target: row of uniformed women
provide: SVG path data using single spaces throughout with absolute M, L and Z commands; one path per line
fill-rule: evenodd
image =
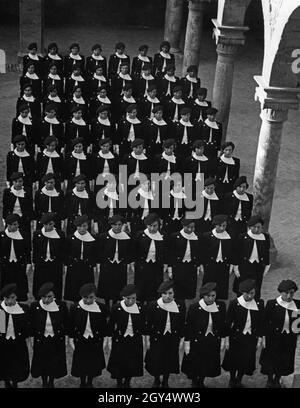
M 292 299 L 297 288 L 294 281 L 284 280 L 277 286 L 281 296 L 268 301 L 265 309 L 263 299 L 254 300 L 256 283 L 249 279 L 240 283 L 241 295 L 230 302 L 227 312 L 224 302 L 216 301 L 217 288 L 215 282 L 208 282 L 200 289 L 200 300 L 190 306 L 187 313 L 183 302 L 174 299 L 173 281 L 164 281 L 158 289 L 159 299 L 150 303 L 147 308 L 136 302 L 137 290 L 134 285 L 128 285 L 121 290 L 122 301 L 115 304 L 109 315 L 104 305 L 96 301 L 96 287 L 92 284 L 84 284 L 80 290 L 81 301 L 71 306 L 69 314 L 64 302 L 56 301 L 52 283 L 45 283 L 39 290 L 40 299 L 29 306 L 17 302 L 18 287 L 14 284 L 6 285 L 1 292 L 0 319 L 0 354 L 1 358 L 0 379 L 4 380 L 6 388 L 17 387 L 18 382 L 26 381 L 29 374 L 29 360 L 26 338 L 33 337 L 33 355 L 31 367 L 32 378 L 42 377 L 43 387 L 54 388 L 54 380 L 67 375 L 65 335 L 69 337 L 69 343 L 73 350 L 71 374 L 81 379 L 80 387 L 92 387 L 93 378 L 99 376 L 106 366 L 103 349 L 107 345 L 110 352 L 107 369 L 117 381 L 117 387 L 130 387 L 131 378 L 143 376 L 144 368 L 154 377 L 153 388 L 169 388 L 169 375 L 180 373 L 179 349 L 184 345 L 184 354 L 180 370 L 192 380 L 192 387 L 205 389 L 205 377 L 215 378 L 221 374 L 221 367 L 230 373 L 229 388 L 242 388 L 243 375 L 252 375 L 256 368 L 256 351 L 262 346 L 260 361 L 262 373 L 268 375 L 267 388 L 281 388 L 280 377 L 293 373 L 297 336 L 298 332 L 294 328 L 299 311 L 300 301 Z M 225 355 L 221 366 L 220 352 L 225 348 Z M 146 351 L 144 360 L 144 347 Z

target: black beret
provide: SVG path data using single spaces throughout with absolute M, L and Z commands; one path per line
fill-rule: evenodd
M 227 215 L 221 214 L 217 215 L 215 215 L 212 219 L 212 224 L 215 225 L 219 225 L 228 220 L 228 219 Z
M 192 146 L 194 148 L 192 149 L 203 147 L 205 146 L 205 142 L 202 140 L 199 139 L 195 141 Z
M 144 219 L 144 223 L 146 226 L 149 225 L 153 224 L 154 222 L 159 221 L 159 217 L 158 214 L 154 213 L 151 213 L 147 215 Z
M 85 181 L 86 180 L 86 176 L 84 174 L 81 174 L 77 175 L 77 176 L 73 178 L 73 183 L 76 183 L 83 180 Z
M 204 183 L 204 187 L 208 186 L 213 184 L 214 185 L 216 184 L 216 180 L 214 178 L 210 177 L 206 179 L 205 179 Z
M 82 285 L 79 291 L 79 293 L 81 297 L 85 297 L 93 293 L 95 294 L 97 293 L 97 289 L 96 286 L 92 283 L 87 283 L 83 285 Z
M 20 112 L 24 112 L 22 111 L 28 110 L 29 112 L 30 108 L 29 105 L 25 103 L 23 104 L 21 104 L 18 110 Z
M 112 225 L 116 223 L 121 221 L 123 224 L 125 221 L 125 220 L 121 215 L 117 214 L 113 215 L 113 216 L 109 218 L 108 222 L 111 226 Z
M 43 176 L 42 181 L 44 184 L 47 180 L 48 181 L 52 179 L 56 180 L 55 179 L 55 174 L 53 173 L 47 173 L 47 174 Z
M 206 98 L 207 94 L 207 88 L 203 87 L 199 87 L 196 92 L 198 96 L 199 95 L 205 95 Z
M 211 107 L 210 109 L 209 107 L 206 111 L 206 114 L 209 115 L 214 115 L 219 111 L 215 108 Z
M 50 84 L 52 85 L 49 85 L 47 89 L 48 93 L 49 93 L 54 90 L 57 90 L 57 86 L 54 84 Z
M 198 70 L 198 69 L 196 65 L 192 65 L 187 68 L 187 72 L 197 72 Z
M 12 294 L 16 294 L 16 296 L 18 291 L 17 284 L 13 283 L 11 283 L 6 285 L 2 288 L 2 289 L 0 293 L 0 297 L 2 298 L 10 296 Z
M 230 146 L 231 146 L 233 150 L 235 149 L 235 145 L 234 143 L 229 141 L 230 142 L 227 142 L 223 143 L 221 149 L 222 151 L 226 148 Z
M 191 108 L 187 107 L 185 107 L 180 110 L 180 115 L 184 115 L 192 113 L 191 112 Z
M 92 51 L 97 50 L 95 49 L 100 49 L 102 52 L 102 48 L 100 44 L 96 44 L 92 46 Z
M 130 65 L 128 61 L 125 61 L 121 63 L 120 68 L 124 66 L 130 67 L 128 66 Z
M 289 279 L 285 280 L 282 280 L 278 286 L 278 288 L 277 288 L 280 293 L 283 292 L 287 292 L 291 290 L 297 291 L 298 289 L 298 288 L 295 282 Z
M 20 219 L 20 216 L 18 214 L 12 213 L 14 214 L 9 214 L 5 219 L 5 223 L 6 225 L 10 225 L 15 222 L 18 221 L 19 223 Z
M 171 46 L 169 41 L 162 41 L 160 45 L 160 49 L 162 49 L 162 47 L 167 46 L 170 50 Z
M 22 178 L 22 179 L 24 178 L 24 174 L 21 172 L 13 172 L 10 178 L 11 181 L 18 180 L 16 179 Z
M 43 145 L 44 143 L 44 146 L 50 145 L 53 141 L 54 142 L 58 143 L 58 141 L 56 137 L 54 136 L 47 136 L 46 139 L 45 138 Z
M 56 63 L 54 62 L 52 62 L 49 66 L 49 70 L 53 67 L 54 67 L 58 68 Z M 54 86 L 56 89 L 56 85 L 51 85 L 47 88 L 49 89 L 50 86 Z
M 251 279 L 247 279 L 243 281 L 239 284 L 239 292 L 242 293 L 249 293 L 252 289 L 256 288 L 256 285 L 255 280 Z
M 263 226 L 264 222 L 263 219 L 258 215 L 254 215 L 248 220 L 247 224 L 248 226 L 252 226 L 258 223 L 261 223 Z
M 145 44 L 141 45 L 138 49 L 140 51 L 144 50 L 148 50 L 149 48 L 149 46 Z
M 71 50 L 73 48 L 77 47 L 79 49 L 80 48 L 79 43 L 72 43 L 69 48 Z
M 119 42 L 115 45 L 115 49 L 120 49 L 125 48 L 125 44 L 123 42 Z
M 106 90 L 107 92 L 107 86 L 103 84 L 101 86 L 97 88 L 97 92 L 100 92 L 102 90 Z
M 216 291 L 217 285 L 215 282 L 207 282 L 207 283 L 203 285 L 200 289 L 200 290 L 199 294 L 201 298 L 202 297 L 207 294 L 214 290 Z
M 170 280 L 162 282 L 158 288 L 157 292 L 160 294 L 165 292 L 170 289 L 174 287 L 174 284 L 172 280 Z
M 111 139 L 107 137 L 107 138 L 100 139 L 99 144 L 99 146 L 101 146 L 108 143 L 112 144 L 111 143 Z
M 34 43 L 30 43 L 28 46 L 28 50 L 35 49 L 39 48 L 38 47 L 36 42 L 32 42 Z
M 48 212 L 50 213 L 45 213 L 41 218 L 40 222 L 45 225 L 46 224 L 47 224 L 52 221 L 55 221 L 56 219 L 56 217 L 54 213 Z
M 71 143 L 72 148 L 73 147 L 77 145 L 78 144 L 84 144 L 84 138 L 80 137 L 73 139 Z
M 175 140 L 171 138 L 167 139 L 163 142 L 163 147 L 167 147 L 167 148 L 171 146 L 175 146 L 176 144 Z
M 109 112 L 109 108 L 108 106 L 104 104 L 105 105 L 102 105 L 97 109 L 96 114 L 97 114 L 107 111 L 105 112 Z
M 132 90 L 133 89 L 132 84 L 128 83 L 127 84 L 126 83 L 122 89 L 124 91 Z
M 135 104 L 131 104 L 127 107 L 126 112 L 129 113 L 133 111 L 133 110 L 137 109 L 137 105 Z
M 195 220 L 193 219 L 186 218 L 182 218 L 181 221 L 182 225 L 185 226 L 186 226 L 192 223 L 195 223 Z
M 40 297 L 46 296 L 50 291 L 53 291 L 54 285 L 52 282 L 47 282 L 45 283 L 39 288 L 38 295 Z
M 136 138 L 133 142 L 132 140 L 131 147 L 131 148 L 138 147 L 136 146 L 144 145 L 144 140 L 139 138 Z
M 123 297 L 129 296 L 133 294 L 135 294 L 137 293 L 137 289 L 135 285 L 133 284 L 129 284 L 127 285 L 121 290 L 120 295 L 121 296 L 125 296 Z
M 242 184 L 244 184 L 245 183 L 248 189 L 249 185 L 250 184 L 248 184 L 246 176 L 241 176 L 237 178 L 235 182 L 233 188 L 234 186 L 234 190 L 235 189 Z
M 147 92 L 150 92 L 154 90 L 157 90 L 157 86 L 155 84 L 151 84 L 151 86 L 150 84 L 147 90 Z
M 76 219 L 74 221 L 74 225 L 76 226 L 80 226 L 84 223 L 88 223 L 89 221 L 89 219 L 87 215 L 83 215 L 76 217 Z
M 175 86 L 173 90 L 173 93 L 177 92 L 182 91 L 182 87 L 179 85 L 177 86 Z
M 22 88 L 22 92 L 23 91 L 27 88 L 31 88 L 32 91 L 32 85 L 30 83 L 26 83 Z
M 82 108 L 78 105 L 74 105 L 71 110 L 71 113 L 76 113 L 74 112 L 82 111 Z M 82 88 L 79 86 L 77 86 L 76 89 L 78 88 Z
M 13 139 L 13 143 L 15 144 L 21 142 L 26 142 L 27 140 L 25 136 L 23 135 L 16 135 Z
M 56 43 L 54 42 L 53 42 L 49 44 L 48 47 L 48 53 L 49 51 L 49 50 L 54 48 L 58 49 L 58 47 Z
M 57 107 L 55 103 L 48 103 L 45 108 L 45 112 L 49 112 L 49 111 L 53 110 L 57 111 Z
M 162 111 L 163 113 L 163 106 L 161 105 L 155 105 L 152 110 L 153 113 L 157 113 L 155 112 Z
M 175 71 L 175 65 L 171 63 L 170 63 L 166 65 L 165 71 Z

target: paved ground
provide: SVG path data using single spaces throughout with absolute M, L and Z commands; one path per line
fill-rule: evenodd
M 283 144 L 281 150 L 276 188 L 270 230 L 278 250 L 278 257 L 263 285 L 263 298 L 267 299 L 277 296 L 276 288 L 279 281 L 288 277 L 296 281 L 300 286 L 300 276 L 299 272 L 300 264 L 300 171 L 299 160 L 300 150 L 298 140 L 299 136 L 300 116 L 298 111 L 290 111 L 288 120 L 284 126 Z M 255 85 L 252 75 L 259 75 L 261 71 L 263 54 L 263 44 L 260 40 L 250 39 L 238 58 L 235 67 L 231 115 L 228 131 L 228 140 L 232 140 L 236 145 L 236 155 L 241 158 L 241 173 L 247 176 L 251 184 L 254 171 L 257 143 L 261 121 L 259 117 L 260 109 L 259 103 L 254 101 Z M 74 41 L 80 41 L 83 54 L 88 55 L 90 47 L 97 42 L 102 43 L 104 55 L 109 55 L 113 50 L 115 43 L 120 40 L 126 42 L 128 54 L 134 55 L 139 45 L 145 43 L 150 45 L 150 54 L 154 54 L 162 38 L 162 31 L 149 29 L 117 29 L 97 27 L 66 27 L 62 29 L 56 29 L 46 28 L 45 34 L 46 38 L 45 45 L 52 41 L 58 41 L 61 53 L 66 53 L 69 45 Z M 18 89 L 18 73 L 11 72 L 0 76 L 0 93 L 1 97 L 0 108 L 0 139 L 1 143 L 0 160 L 1 187 L 4 186 L 4 172 L 6 152 L 9 148 L 11 120 L 15 113 L 15 105 Z M 215 45 L 211 37 L 211 31 L 204 34 L 200 69 L 200 75 L 203 85 L 209 89 L 208 98 L 211 99 L 216 59 Z M 7 61 L 11 64 L 15 64 L 18 47 L 18 34 L 17 27 L 2 27 L 0 45 L 7 53 Z M 245 385 L 254 388 L 264 387 L 266 378 L 258 372 L 251 378 L 245 378 Z M 227 374 L 223 373 L 219 378 L 207 381 L 208 386 L 222 388 L 227 386 L 228 380 Z M 189 383 L 184 376 L 171 376 L 170 386 L 189 387 Z M 114 383 L 106 371 L 101 379 L 97 379 L 95 385 L 99 387 L 113 387 Z M 70 376 L 58 381 L 56 387 L 74 387 L 78 386 L 78 381 Z M 150 387 L 152 380 L 150 376 L 146 375 L 141 379 L 137 379 L 133 382 L 135 387 Z M 21 387 L 39 387 L 39 381 L 29 379 Z M 177 58 L 178 75 L 181 74 L 181 59 Z M 71 360 L 71 353 L 68 349 L 68 365 Z

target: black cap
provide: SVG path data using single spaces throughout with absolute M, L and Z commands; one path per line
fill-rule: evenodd
M 163 113 L 163 109 L 164 110 L 162 105 L 155 105 L 152 110 L 153 113 L 155 113 L 159 111 L 162 111 Z
M 206 179 L 205 179 L 204 183 L 204 187 L 208 186 L 214 184 L 212 185 L 216 185 L 216 181 L 215 178 L 210 177 Z
M 42 179 L 42 182 L 45 183 L 45 182 L 50 180 L 53 179 L 55 180 L 55 174 L 53 173 L 48 173 L 44 175 Z
M 198 69 L 196 65 L 192 65 L 187 68 L 187 72 L 196 72 L 197 74 L 198 70 Z
M 125 49 L 125 44 L 123 42 L 120 42 L 116 43 L 115 47 L 116 51 L 118 49 L 123 49 L 121 48 Z
M 216 290 L 217 286 L 218 285 L 214 282 L 207 282 L 207 283 L 203 285 L 200 289 L 200 290 L 199 294 L 201 298 L 202 297 L 205 295 L 209 294 L 211 291 Z
M 13 172 L 10 178 L 11 181 L 18 180 L 16 179 L 22 178 L 22 179 L 24 178 L 24 174 L 21 172 Z
M 171 46 L 169 41 L 162 41 L 160 45 L 160 49 L 162 49 L 162 47 L 167 46 L 170 50 Z
M 85 181 L 86 180 L 86 176 L 84 174 L 80 174 L 73 178 L 73 183 L 76 183 L 83 180 Z
M 113 215 L 113 216 L 109 218 L 108 222 L 111 226 L 112 225 L 116 223 L 121 221 L 123 224 L 125 221 L 125 220 L 120 214 L 117 214 Z
M 0 297 L 2 298 L 10 296 L 12 294 L 16 294 L 16 296 L 18 291 L 17 284 L 13 283 L 11 283 L 6 285 L 2 288 L 2 289 L 0 293 Z
M 242 184 L 244 184 L 245 183 L 248 189 L 249 185 L 250 184 L 248 184 L 246 176 L 241 176 L 237 178 L 235 182 L 233 188 L 234 186 L 234 190 L 235 189 Z
M 159 217 L 158 214 L 154 213 L 152 213 L 148 214 L 144 219 L 144 222 L 146 226 L 149 225 L 153 224 L 154 222 L 159 221 Z
M 50 50 L 51 49 L 56 48 L 57 51 L 58 49 L 57 43 L 53 42 L 49 44 L 47 50 L 48 48 L 48 53 Z
M 233 151 L 235 148 L 235 144 L 232 142 L 228 141 L 228 142 L 223 143 L 221 147 L 221 149 L 222 151 L 228 147 L 231 146 Z
M 192 223 L 195 223 L 195 219 L 183 218 L 181 220 L 181 224 L 184 226 L 186 226 Z
M 71 50 L 73 48 L 77 47 L 79 49 L 80 48 L 79 43 L 72 43 L 69 48 Z
M 14 214 L 9 214 L 5 219 L 5 223 L 6 225 L 10 225 L 17 221 L 20 222 L 20 216 L 18 214 L 12 213 Z
M 205 142 L 202 140 L 199 139 L 197 140 L 193 143 L 192 148 L 194 149 L 198 148 L 203 147 L 205 146 Z
M 37 49 L 38 49 L 38 46 L 36 42 L 32 42 L 34 43 L 30 43 L 28 46 L 28 50 Z
M 166 147 L 167 148 L 171 146 L 175 146 L 176 144 L 175 140 L 171 138 L 166 139 L 163 143 L 163 147 Z
M 138 49 L 140 51 L 144 50 L 148 50 L 149 48 L 149 46 L 145 44 L 141 45 Z
M 80 137 L 74 139 L 72 139 L 71 146 L 73 147 L 77 145 L 78 144 L 83 144 L 84 146 L 84 138 Z
M 53 291 L 54 285 L 52 282 L 47 282 L 45 283 L 39 288 L 38 295 L 40 297 L 46 296 L 50 291 Z
M 132 140 L 131 147 L 131 148 L 138 147 L 136 146 L 144 145 L 144 140 L 140 138 L 136 138 L 133 142 Z
M 133 284 L 129 284 L 127 285 L 121 290 L 120 295 L 121 296 L 125 296 L 123 297 L 129 296 L 133 294 L 135 294 L 137 293 L 137 289 L 135 285 Z
M 25 136 L 23 135 L 16 135 L 13 139 L 13 143 L 15 144 L 21 142 L 26 142 L 27 140 Z
M 53 141 L 54 142 L 58 143 L 58 141 L 56 137 L 54 136 L 47 136 L 46 139 L 45 138 L 43 145 L 44 143 L 44 146 L 50 145 Z
M 135 104 L 131 104 L 127 107 L 126 112 L 129 113 L 133 111 L 133 110 L 137 109 L 137 105 Z
M 179 84 L 177 87 L 176 85 L 173 89 L 173 95 L 175 92 L 182 91 L 182 88 Z
M 247 279 L 243 281 L 239 284 L 239 292 L 242 293 L 249 293 L 251 290 L 256 288 L 256 284 L 255 280 L 251 279 Z
M 77 228 L 77 226 L 81 226 L 82 224 L 87 222 L 88 224 L 89 220 L 89 219 L 87 215 L 80 215 L 82 216 L 78 216 L 74 221 L 74 224 Z
M 219 111 L 215 108 L 211 107 L 210 109 L 209 107 L 206 111 L 206 114 L 209 115 L 214 115 Z
M 87 283 L 83 285 L 82 285 L 79 291 L 79 293 L 81 297 L 85 297 L 91 294 L 92 293 L 96 294 L 97 293 L 97 289 L 95 285 L 92 283 Z
M 263 219 L 258 215 L 254 215 L 248 220 L 247 224 L 249 227 L 258 224 L 256 223 L 261 223 L 263 226 L 264 222 Z
M 96 111 L 97 116 L 98 114 L 107 111 L 105 112 L 109 112 L 110 110 L 108 106 L 104 104 L 105 105 L 101 105 Z
M 97 50 L 95 49 L 100 49 L 102 52 L 102 48 L 101 45 L 97 43 L 98 44 L 93 45 L 92 47 L 92 51 Z
M 49 212 L 49 213 L 42 214 L 44 215 L 42 216 L 40 221 L 43 225 L 48 224 L 48 223 L 56 220 L 56 217 L 54 213 Z
M 107 138 L 100 139 L 99 144 L 99 146 L 101 146 L 105 144 L 110 143 L 111 145 L 111 141 L 112 142 L 110 138 L 107 137 Z
M 226 221 L 228 220 L 228 219 L 227 215 L 221 214 L 217 215 L 215 215 L 212 219 L 212 224 L 215 225 L 220 225 Z
M 184 115 L 192 113 L 191 112 L 191 108 L 187 107 L 185 107 L 180 110 L 180 115 Z
M 298 288 L 295 282 L 289 279 L 285 280 L 282 280 L 278 286 L 278 288 L 277 288 L 280 293 L 283 292 L 287 292 L 291 290 L 297 291 L 298 289 Z
M 199 87 L 196 92 L 197 95 L 203 95 L 205 98 L 207 95 L 207 88 L 203 87 Z
M 157 291 L 159 294 L 164 293 L 168 290 L 174 287 L 174 282 L 171 280 L 167 281 L 165 281 L 160 284 L 160 286 L 159 286 Z

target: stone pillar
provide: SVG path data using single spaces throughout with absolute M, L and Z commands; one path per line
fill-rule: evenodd
M 36 42 L 38 46 L 38 52 L 43 54 L 44 48 L 44 0 L 19 0 L 19 26 L 20 44 L 18 56 L 22 57 L 28 52 L 27 48 L 29 43 Z
M 170 42 L 171 46 L 171 52 L 176 53 L 180 52 L 180 47 L 181 29 L 183 14 L 183 6 L 184 0 L 167 0 L 166 4 L 165 23 L 164 39 Z
M 297 94 L 300 94 L 300 89 L 294 88 L 287 88 L 265 87 L 261 76 L 255 76 L 254 78 L 259 85 L 256 89 L 256 98 L 261 102 L 261 115 L 262 123 L 259 137 L 253 185 L 254 200 L 253 213 L 261 215 L 265 222 L 265 230 L 268 231 L 270 222 L 276 179 L 277 169 L 281 145 L 283 124 L 287 119 L 289 109 L 298 109 L 299 102 Z
M 240 47 L 240 46 L 244 44 L 244 32 L 248 30 L 248 27 L 237 27 L 221 26 L 216 19 L 212 19 L 215 26 L 214 33 L 216 39 L 218 59 L 217 60 L 213 91 L 213 106 L 217 108 L 219 112 L 218 113 L 217 118 L 223 125 L 223 134 L 222 143 L 224 140 L 225 142 L 229 118 L 232 90 L 234 66 L 234 61 Z
M 184 50 L 183 71 L 183 77 L 186 73 L 186 69 L 191 65 L 196 65 L 198 68 L 200 57 L 200 51 L 202 31 L 204 11 L 206 6 L 210 0 L 188 0 L 189 4 L 189 9 L 185 40 Z

